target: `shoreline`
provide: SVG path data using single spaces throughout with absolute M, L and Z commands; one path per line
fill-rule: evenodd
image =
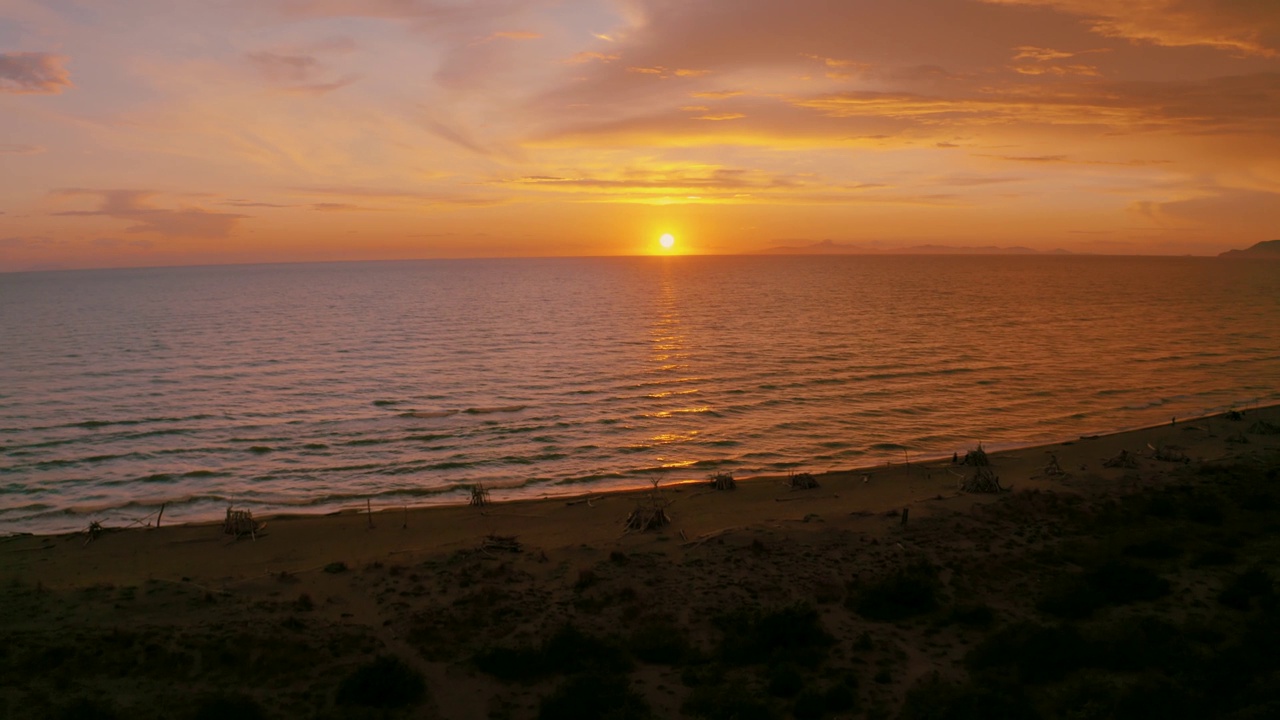
M 988 454 L 997 457 L 1057 447 L 1067 447 L 1077 442 L 1174 429 L 1179 425 L 1225 419 L 1230 413 L 1238 412 L 1246 416 L 1262 413 L 1280 415 L 1280 403 L 1228 409 L 1180 419 L 1176 418 L 1176 423 L 1141 425 L 1083 435 L 1072 438 L 1022 444 L 985 446 L 981 441 L 976 446 L 997 448 L 987 450 Z M 548 503 L 616 495 L 627 496 L 651 491 L 647 486 L 609 487 L 597 490 L 572 489 L 562 493 L 545 493 L 534 496 L 492 500 L 490 507 L 500 507 L 512 504 Z M 858 476 L 900 468 L 951 465 L 945 454 L 925 455 L 902 462 L 887 461 L 883 464 L 865 465 L 815 472 L 798 468 L 819 478 Z M 293 520 L 367 514 L 358 504 L 322 512 L 271 511 L 254 518 L 260 521 Z M 411 515 L 469 507 L 469 502 L 442 502 L 421 504 L 385 505 L 372 511 L 376 514 L 407 512 Z M 113 533 L 128 531 L 153 531 L 159 529 L 149 522 L 158 514 L 153 512 L 122 526 L 104 524 L 102 530 Z M 0 543 L 19 537 L 61 537 L 84 536 L 86 529 L 63 532 L 19 532 L 0 535 Z M 787 479 L 787 474 L 761 474 L 735 477 L 737 483 L 777 482 Z M 689 478 L 660 483 L 661 489 L 706 486 L 710 480 Z M 224 522 L 219 517 L 205 520 L 183 521 L 165 525 L 164 528 L 216 526 Z M 454 490 L 442 490 L 441 494 L 465 491 L 469 486 L 463 485 Z M 487 490 L 502 490 L 504 486 L 490 485 Z M 79 513 L 89 520 L 93 513 Z
M 414 557 L 471 546 L 489 535 L 515 535 L 548 549 L 580 544 L 611 545 L 654 534 L 625 534 L 623 524 L 633 506 L 654 491 L 650 487 L 495 501 L 479 508 L 464 504 L 412 506 L 366 510 L 353 508 L 323 514 L 275 513 L 253 518 L 266 525 L 262 538 L 236 541 L 221 533 L 221 520 L 153 526 L 107 527 L 93 540 L 86 531 L 0 536 L 0 553 L 20 560 L 0 569 L 0 581 L 19 579 L 63 587 L 71 582 L 141 582 L 155 578 L 205 577 L 225 580 L 312 567 L 322 556 L 351 563 L 368 562 L 393 554 Z M 712 532 L 802 520 L 810 509 L 838 512 L 863 531 L 884 527 L 883 520 L 867 521 L 908 507 L 913 518 L 991 501 L 1005 495 L 961 494 L 957 483 L 972 469 L 943 457 L 812 474 L 821 487 L 810 491 L 788 490 L 785 475 L 764 475 L 737 479 L 737 490 L 717 493 L 706 480 L 679 481 L 658 486 L 669 504 L 672 523 L 666 530 L 687 543 Z M 1102 468 L 1102 462 L 1123 450 L 1143 456 L 1162 444 L 1181 446 L 1196 463 L 1220 461 L 1257 446 L 1228 444 L 1223 434 L 1259 420 L 1280 425 L 1280 404 L 1243 411 L 1241 421 L 1232 422 L 1226 412 L 1155 426 L 988 453 L 1003 485 L 1016 491 L 1070 489 L 1074 477 L 1090 474 L 1117 480 L 1122 473 Z M 1045 476 L 1042 471 L 1052 452 L 1068 475 L 1066 479 Z M 291 549 L 283 555 L 270 551 L 281 544 Z M 23 559 L 42 555 L 39 565 Z

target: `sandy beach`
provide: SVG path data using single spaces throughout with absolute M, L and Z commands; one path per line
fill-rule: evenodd
M 1211 697 L 1168 657 L 1193 657 L 1211 676 L 1218 663 L 1243 663 L 1257 639 L 1276 635 L 1277 531 L 1280 527 L 1280 407 L 1271 407 L 989 455 L 990 471 L 1008 492 L 961 492 L 981 467 L 950 460 L 900 463 L 812 476 L 818 487 L 797 490 L 787 477 L 740 478 L 732 491 L 692 482 L 643 491 L 467 506 L 270 517 L 256 537 L 226 535 L 221 524 L 141 527 L 57 536 L 17 536 L 0 539 L 1 717 L 421 717 L 460 718 L 607 717 L 902 717 L 1037 716 L 1124 717 L 1143 698 L 1165 697 L 1176 711 L 1260 712 L 1278 707 L 1275 660 L 1250 664 L 1252 675 Z M 645 532 L 624 527 L 633 510 L 661 506 L 671 523 Z M 1118 627 L 1134 657 L 1115 666 Z

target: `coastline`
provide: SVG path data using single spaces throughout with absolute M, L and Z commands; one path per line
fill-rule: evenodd
M 964 683 L 974 672 L 969 650 L 1017 623 L 1041 622 L 1036 599 L 1098 558 L 1136 543 L 1187 543 L 1182 560 L 1151 560 L 1175 588 L 1169 596 L 1102 610 L 1090 622 L 1127 622 L 1125 612 L 1193 619 L 1244 568 L 1275 566 L 1275 512 L 1245 507 L 1215 526 L 1130 515 L 1116 526 L 1113 508 L 1186 487 L 1231 494 L 1227 478 L 1277 471 L 1280 455 L 1280 405 L 1247 410 L 1233 421 L 1226 414 L 990 454 L 991 468 L 1010 493 L 961 493 L 957 484 L 976 470 L 946 458 L 817 474 L 818 488 L 797 491 L 779 476 L 740 479 L 733 491 L 716 491 L 704 482 L 666 485 L 659 490 L 672 523 L 653 532 L 625 531 L 626 517 L 653 492 L 636 490 L 466 506 L 265 517 L 261 535 L 234 539 L 213 523 L 56 535 L 11 536 L 0 540 L 0 613 L 12 650 L 1 660 L 0 707 L 14 717 L 50 717 L 66 704 L 56 685 L 71 682 L 81 700 L 136 717 L 172 717 L 164 702 L 207 696 L 255 703 L 267 717 L 347 717 L 349 709 L 333 690 L 374 658 L 394 655 L 423 677 L 427 693 L 412 716 L 452 718 L 533 718 L 581 675 L 571 668 L 509 677 L 485 663 L 492 654 L 545 646 L 571 626 L 630 658 L 610 675 L 644 701 L 654 717 L 714 717 L 696 710 L 704 691 L 755 697 L 785 717 L 796 699 L 767 690 L 780 659 L 721 660 L 728 622 L 809 608 L 829 639 L 806 687 L 829 694 L 849 689 L 871 716 L 892 716 L 929 682 Z M 917 567 L 929 567 L 940 598 L 909 619 L 877 619 L 863 605 L 868 592 Z M 654 660 L 639 633 L 652 626 L 688 645 L 676 659 Z M 1186 559 L 1221 536 L 1237 559 L 1229 568 L 1189 565 Z M 980 627 L 954 620 L 973 606 L 997 618 Z M 1104 467 L 1124 450 L 1134 457 L 1132 467 Z M 1185 462 L 1155 459 L 1156 448 L 1187 456 Z M 1105 550 L 1073 551 L 1074 544 L 1102 542 Z M 1251 497 L 1270 497 L 1270 485 L 1250 486 Z M 784 667 L 807 668 L 807 655 L 786 660 Z M 523 656 L 516 669 L 541 664 L 534 656 Z M 699 680 L 709 667 L 723 680 Z M 1054 457 L 1063 474 L 1045 473 Z
M 541 546 L 555 548 L 580 543 L 608 544 L 625 540 L 623 524 L 632 506 L 652 490 L 635 488 L 497 501 L 482 508 L 453 504 L 376 510 L 370 515 L 360 508 L 324 514 L 278 513 L 254 518 L 267 524 L 262 541 L 234 542 L 230 553 L 214 549 L 232 540 L 221 533 L 222 521 L 106 528 L 98 539 L 87 543 L 87 532 L 17 535 L 0 538 L 0 548 L 9 553 L 44 552 L 43 568 L 20 561 L 0 569 L 0 581 L 38 581 L 57 587 L 71 582 L 142 582 L 150 578 L 192 577 L 185 564 L 198 565 L 203 578 L 229 581 L 263 573 L 303 571 L 327 556 L 361 564 L 393 553 L 410 558 L 469 546 L 489 534 L 516 535 Z M 671 505 L 668 532 L 690 540 L 731 527 L 744 527 L 793 519 L 794 509 L 815 507 L 849 516 L 874 515 L 909 507 L 920 518 L 936 507 L 952 509 L 995 499 L 1000 496 L 959 493 L 958 482 L 970 469 L 942 457 L 816 473 L 820 488 L 807 492 L 788 490 L 785 475 L 767 475 L 739 478 L 734 493 L 712 492 L 707 481 L 683 480 L 659 486 Z M 1048 490 L 1071 485 L 1042 473 L 1051 451 L 1070 474 L 1097 473 L 1104 479 L 1119 476 L 1100 465 L 1123 450 L 1150 454 L 1150 448 L 1167 443 L 1182 447 L 1195 462 L 1217 462 L 1240 450 L 1213 431 L 1229 429 L 1227 412 L 1152 426 L 988 453 L 1004 485 L 1015 490 Z M 1246 410 L 1243 417 L 1280 424 L 1280 404 Z M 295 549 L 281 555 L 267 550 L 281 544 Z M 201 548 L 196 558 L 186 559 L 194 548 Z M 297 544 L 310 548 L 300 555 Z

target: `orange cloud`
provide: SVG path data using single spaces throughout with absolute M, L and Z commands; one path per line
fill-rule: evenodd
M 11 53 L 0 53 L 0 92 L 19 94 L 59 94 L 72 86 L 69 73 L 63 66 L 67 58 L 57 54 L 26 52 L 15 52 Z
M 75 217 L 103 216 L 138 223 L 124 229 L 127 233 L 156 233 L 164 236 L 206 239 L 219 239 L 229 237 L 239 220 L 249 216 L 238 214 L 213 212 L 197 208 L 165 209 L 152 206 L 146 202 L 157 193 L 134 190 L 108 190 L 63 189 L 52 192 L 55 197 L 71 198 L 82 196 L 97 197 L 101 205 L 95 210 L 76 210 L 53 212 L 54 216 Z
M 1084 17 L 1094 32 L 1103 35 L 1173 47 L 1201 45 L 1268 57 L 1277 57 L 1280 46 L 1280 12 L 1271 0 L 1250 2 L 1237 0 L 1035 0 L 982 0 L 988 4 L 1041 6 Z
M 612 62 L 619 59 L 621 55 L 615 54 L 609 54 L 593 51 L 583 51 L 575 54 L 569 58 L 566 62 L 573 63 L 585 63 L 594 61 L 605 62 Z

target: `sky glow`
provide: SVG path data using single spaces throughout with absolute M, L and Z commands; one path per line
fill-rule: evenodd
M 825 241 L 883 251 L 914 245 L 1011 246 L 1118 254 L 1211 254 L 1280 236 L 1280 4 L 1223 0 L 844 0 L 203 0 L 0 0 L 0 271 L 47 268 L 398 258 L 653 254 L 661 233 L 674 233 L 684 253 L 738 253 Z

